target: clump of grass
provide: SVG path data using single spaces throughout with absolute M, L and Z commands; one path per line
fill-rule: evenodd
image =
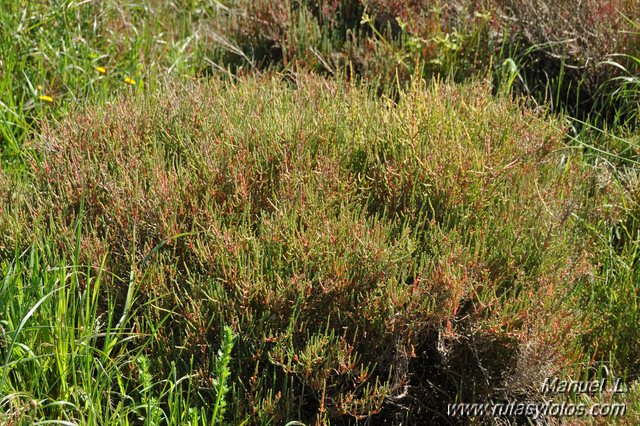
M 363 88 L 300 75 L 293 87 L 274 78 L 200 84 L 170 84 L 165 91 L 129 97 L 75 114 L 55 125 L 46 125 L 32 152 L 33 218 L 20 226 L 55 235 L 54 252 L 67 253 L 77 247 L 81 263 L 101 265 L 121 279 L 108 284 L 120 308 L 129 305 L 131 288 L 139 295 L 129 314 L 154 327 L 153 337 L 145 347 L 149 373 L 168 378 L 172 359 L 178 375 L 195 373 L 201 384 L 214 384 L 221 365 L 211 350 L 227 323 L 242 337 L 235 344 L 227 413 L 236 422 L 251 414 L 264 423 L 294 418 L 308 421 L 390 416 L 405 404 L 418 417 L 424 408 L 444 412 L 441 399 L 430 399 L 432 382 L 453 399 L 487 398 L 509 380 L 529 386 L 542 375 L 572 366 L 589 349 L 578 345 L 586 326 L 573 289 L 588 282 L 592 267 L 585 253 L 591 242 L 570 219 L 587 215 L 582 193 L 588 179 L 569 152 L 563 152 L 561 131 L 517 102 L 503 97 L 493 99 L 487 86 L 479 83 L 458 87 L 442 83 L 426 84 L 417 80 L 395 103 Z M 213 389 L 199 393 L 200 403 L 214 407 L 221 393 Z M 78 236 L 68 218 L 84 213 L 86 230 Z
M 141 352 L 153 337 L 152 330 L 131 315 L 118 322 L 121 308 L 105 289 L 114 278 L 99 264 L 96 271 L 78 263 L 77 251 L 70 260 L 53 255 L 52 238 L 42 238 L 27 251 L 4 259 L 0 267 L 0 303 L 2 307 L 0 323 L 0 356 L 2 360 L 0 371 L 0 423 L 5 424 L 36 424 L 41 421 L 63 424 L 77 424 L 96 425 L 117 423 L 150 424 L 209 424 L 210 413 L 200 411 L 192 401 L 198 396 L 197 381 L 194 374 L 178 377 L 173 367 L 161 381 L 150 371 L 148 359 Z M 226 334 L 223 346 L 226 359 L 233 344 Z M 219 370 L 221 384 L 229 374 L 224 364 Z M 223 413 L 219 412 L 214 418 L 222 419 Z
M 613 56 L 602 64 L 618 70 L 622 74 L 611 78 L 602 84 L 600 88 L 601 96 L 604 98 L 602 102 L 605 106 L 613 110 L 613 121 L 617 127 L 624 129 L 636 129 L 640 118 L 640 54 L 638 57 L 622 54 L 617 57 Z M 637 33 L 640 36 L 640 19 L 636 25 Z

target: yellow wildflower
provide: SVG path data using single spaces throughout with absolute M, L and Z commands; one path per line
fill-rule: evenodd
M 39 99 L 46 102 L 51 103 L 53 102 L 53 98 L 47 95 L 41 95 L 43 96 L 39 96 Z
M 124 82 L 131 85 L 135 85 L 136 83 L 137 82 L 133 79 L 129 77 L 126 77 L 124 80 Z
M 44 88 L 40 85 L 37 85 L 37 90 L 40 91 Z
M 95 70 L 100 73 L 103 74 L 107 73 L 106 72 L 106 69 L 104 67 L 98 66 L 94 68 L 96 69 Z

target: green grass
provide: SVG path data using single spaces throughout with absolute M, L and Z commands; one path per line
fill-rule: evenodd
M 220 424 L 223 418 L 230 352 L 233 347 L 233 337 L 229 328 L 225 328 L 220 359 L 216 361 L 218 378 L 216 410 L 211 413 L 199 410 L 192 400 L 199 394 L 193 375 L 177 376 L 175 365 L 169 365 L 167 377 L 159 378 L 151 374 L 148 357 L 143 353 L 148 340 L 152 338 L 152 328 L 145 328 L 134 312 L 121 316 L 114 298 L 105 293 L 104 289 L 113 278 L 101 266 L 91 273 L 89 266 L 80 265 L 77 258 L 68 260 L 55 258 L 48 240 L 41 240 L 30 249 L 3 263 L 1 272 L 2 338 L 0 342 L 3 358 L 0 380 L 0 421 L 4 424 L 87 424 L 179 424 L 201 425 Z
M 632 387 L 625 422 L 638 420 L 639 336 L 638 332 L 639 162 L 637 53 L 623 43 L 638 35 L 632 3 L 619 2 L 628 17 L 597 21 L 587 36 L 581 30 L 584 10 L 553 24 L 573 35 L 587 56 L 602 59 L 596 67 L 577 67 L 571 48 L 558 54 L 557 42 L 529 37 L 541 23 L 501 19 L 527 16 L 534 2 L 504 10 L 508 2 L 466 3 L 422 9 L 383 0 L 330 2 L 202 1 L 97 2 L 61 1 L 0 1 L 0 424 L 332 424 L 448 422 L 446 403 L 534 398 L 544 377 L 623 376 Z M 613 31 L 620 31 L 620 45 L 597 44 Z M 557 20 L 566 4 L 546 11 Z M 587 398 L 590 402 L 609 400 L 605 393 Z

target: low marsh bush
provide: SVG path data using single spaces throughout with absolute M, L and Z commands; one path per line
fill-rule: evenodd
M 149 374 L 169 378 L 174 364 L 178 375 L 193 374 L 200 390 L 197 404 L 216 406 L 219 362 L 214 349 L 226 324 L 237 334 L 230 364 L 227 419 L 239 422 L 252 415 L 258 424 L 297 418 L 309 422 L 347 421 L 376 415 L 380 419 L 414 419 L 445 412 L 448 401 L 507 397 L 537 387 L 541 377 L 583 365 L 589 349 L 580 345 L 589 318 L 575 289 L 589 285 L 594 268 L 588 253 L 593 239 L 575 221 L 593 214 L 584 196 L 591 180 L 563 143 L 559 122 L 551 122 L 506 97 L 493 98 L 487 84 L 453 85 L 416 80 L 395 102 L 366 88 L 299 74 L 294 81 L 272 77 L 235 82 L 169 83 L 164 91 L 130 96 L 76 112 L 57 123 L 45 124 L 30 154 L 29 202 L 12 208 L 22 211 L 22 235 L 52 234 L 51 251 L 77 254 L 79 263 L 101 267 L 116 279 L 102 285 L 114 298 L 113 306 L 100 299 L 99 312 L 127 313 L 154 331 L 142 348 Z M 2 232 L 4 249 L 31 243 L 26 237 L 9 241 Z

